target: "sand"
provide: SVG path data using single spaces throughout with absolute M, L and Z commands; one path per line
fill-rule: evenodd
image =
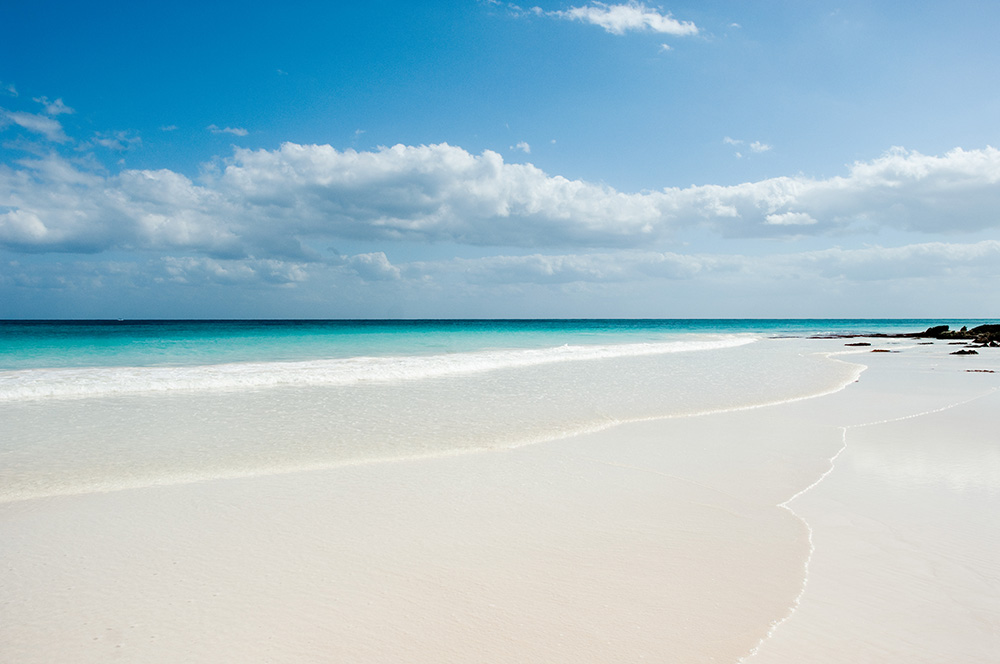
M 949 346 L 896 345 L 898 353 L 845 355 L 870 367 L 858 382 L 835 394 L 765 408 L 621 425 L 601 432 L 509 450 L 24 501 L 0 505 L 0 661 L 23 662 L 624 662 L 994 662 L 1000 646 L 1000 536 L 993 516 L 1000 512 L 999 373 L 969 373 L 966 369 L 1000 369 L 1000 354 L 952 358 Z M 842 341 L 814 341 L 816 351 L 845 350 Z

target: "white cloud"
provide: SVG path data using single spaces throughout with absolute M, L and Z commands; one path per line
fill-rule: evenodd
M 58 98 L 54 101 L 49 101 L 47 97 L 39 97 L 33 98 L 33 101 L 40 103 L 45 107 L 45 112 L 50 115 L 71 114 L 76 112 L 71 108 L 66 105 L 61 98 Z
M 531 147 L 527 142 L 523 141 L 519 141 L 516 145 L 510 147 L 513 151 L 514 149 L 519 150 L 527 154 L 531 154 Z
M 363 280 L 371 281 L 397 280 L 401 278 L 401 273 L 399 268 L 392 265 L 387 258 L 384 252 L 375 252 L 355 255 L 346 260 L 346 264 L 358 274 Z
M 887 248 L 834 249 L 756 256 L 733 254 L 684 254 L 665 252 L 627 250 L 601 253 L 512 256 L 506 255 L 398 265 L 398 269 L 414 281 L 429 278 L 442 282 L 457 278 L 472 283 L 484 285 L 596 283 L 615 284 L 686 280 L 744 282 L 752 284 L 779 283 L 792 279 L 801 280 L 843 279 L 858 283 L 904 279 L 932 280 L 946 278 L 990 279 L 1000 275 L 1000 241 L 984 241 L 973 244 L 926 243 Z
M 0 108 L 0 130 L 11 124 L 19 126 L 28 131 L 42 135 L 50 141 L 58 143 L 65 143 L 70 140 L 64 132 L 62 126 L 58 121 L 43 115 L 17 111 L 10 111 Z
M 664 43 L 660 45 L 660 47 L 659 52 L 667 52 L 673 50 L 671 46 L 667 44 Z
M 514 284 L 523 283 L 546 284 L 560 284 L 580 282 L 597 283 L 614 283 L 656 279 L 680 279 L 692 277 L 702 269 L 702 263 L 711 260 L 672 253 L 622 251 L 622 252 L 574 255 L 552 255 L 534 254 L 526 256 L 495 256 L 477 259 L 460 259 L 436 264 L 430 263 L 418 265 L 420 275 L 440 277 L 454 273 L 473 283 L 488 284 Z
M 234 135 L 242 137 L 248 135 L 248 131 L 243 128 L 237 128 L 227 127 L 221 128 L 214 124 L 211 124 L 206 128 L 214 134 L 228 133 Z
M 816 219 L 805 213 L 797 212 L 788 212 L 780 214 L 771 214 L 766 216 L 764 223 L 768 225 L 787 226 L 799 226 L 812 225 L 818 223 Z
M 179 127 L 176 125 L 172 124 L 170 125 L 162 126 L 161 125 L 160 130 L 166 132 L 176 131 Z
M 937 310 L 959 299 L 969 303 L 980 303 L 971 310 L 981 311 L 983 290 L 1000 278 L 1000 241 L 984 241 L 970 244 L 932 243 L 757 255 L 725 254 L 693 254 L 632 250 L 577 254 L 504 255 L 392 264 L 382 252 L 349 255 L 322 264 L 290 260 L 170 255 L 132 262 L 80 260 L 38 263 L 8 260 L 0 271 L 0 288 L 15 289 L 106 292 L 110 287 L 147 288 L 162 286 L 187 288 L 213 284 L 246 288 L 294 288 L 302 290 L 313 314 L 317 303 L 307 294 L 328 293 L 332 289 L 363 301 L 391 291 L 426 298 L 432 293 L 451 304 L 465 298 L 499 304 L 515 292 L 551 293 L 557 302 L 574 293 L 603 293 L 607 303 L 637 301 L 636 313 L 656 311 L 665 299 L 684 293 L 683 299 L 728 298 L 735 305 L 743 298 L 769 293 L 809 292 L 807 311 L 829 314 L 824 299 L 831 291 L 842 291 L 848 311 L 861 305 L 868 315 L 909 315 L 884 298 L 862 302 L 875 283 L 885 293 L 895 292 L 910 298 L 905 306 L 925 310 L 931 290 Z
M 639 2 L 611 5 L 593 1 L 590 5 L 570 8 L 569 10 L 548 12 L 550 16 L 568 20 L 577 20 L 599 26 L 611 34 L 622 35 L 629 31 L 648 31 L 679 36 L 694 35 L 698 33 L 698 29 L 693 22 L 675 20 L 669 13 L 663 14 Z
M 96 145 L 117 151 L 124 151 L 129 149 L 134 146 L 141 144 L 141 139 L 136 133 L 128 131 L 116 131 L 112 132 L 96 132 L 92 142 Z
M 165 279 L 175 283 L 194 285 L 213 283 L 225 285 L 248 285 L 263 283 L 280 286 L 305 281 L 307 277 L 305 265 L 268 259 L 230 260 L 222 260 L 202 257 L 183 257 L 167 256 L 162 259 L 162 267 Z
M 730 186 L 706 185 L 627 194 L 599 184 L 549 175 L 530 164 L 507 163 L 494 151 L 474 155 L 450 145 L 384 147 L 368 152 L 287 143 L 276 150 L 235 149 L 231 157 L 197 183 L 171 170 L 127 170 L 105 177 L 52 154 L 0 172 L 0 245 L 20 251 L 184 250 L 218 258 L 249 256 L 315 261 L 319 255 L 308 247 L 333 240 L 439 242 L 482 246 L 647 248 L 666 241 L 676 232 L 697 227 L 723 237 L 771 237 L 776 235 L 863 234 L 886 228 L 907 232 L 950 234 L 1000 228 L 1000 150 L 955 150 L 938 157 L 895 149 L 874 160 L 853 164 L 845 175 L 821 180 L 801 176 L 776 178 Z
M 18 93 L 14 84 L 8 84 L 4 85 L 3 82 L 0 82 L 0 92 L 13 97 L 19 97 Z
M 774 147 L 770 145 L 759 141 L 754 141 L 747 144 L 747 142 L 741 139 L 736 139 L 726 136 L 722 141 L 724 144 L 737 147 L 747 145 L 752 153 L 761 153 L 769 151 Z M 734 154 L 739 158 L 743 157 L 742 153 L 738 151 Z

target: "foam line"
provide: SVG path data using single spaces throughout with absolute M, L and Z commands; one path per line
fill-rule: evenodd
M 288 386 L 341 386 L 365 383 L 390 383 L 469 374 L 558 363 L 703 351 L 737 347 L 755 342 L 758 338 L 748 335 L 720 335 L 710 339 L 625 344 L 564 346 L 538 349 L 505 349 L 421 356 L 361 357 L 295 362 L 238 363 L 175 367 L 101 367 L 38 369 L 0 372 L 0 402 L 72 397 L 76 398 L 182 390 L 211 391 L 241 390 Z
M 809 581 L 809 566 L 815 551 L 813 536 L 815 532 L 806 519 L 793 510 L 790 505 L 800 496 L 808 492 L 820 484 L 835 469 L 836 461 L 848 447 L 847 438 L 848 430 L 917 418 L 949 410 L 985 397 L 998 391 L 1000 388 L 992 388 L 985 393 L 937 408 L 903 416 L 859 424 L 840 427 L 842 432 L 842 446 L 829 460 L 829 468 L 811 484 L 796 493 L 776 506 L 787 511 L 804 524 L 807 530 L 809 551 L 804 562 L 803 579 L 799 592 L 793 601 L 788 613 L 782 618 L 771 623 L 767 632 L 753 648 L 744 656 L 737 660 L 737 664 L 743 664 L 755 656 L 763 645 L 770 639 L 779 627 L 790 619 L 798 611 Z

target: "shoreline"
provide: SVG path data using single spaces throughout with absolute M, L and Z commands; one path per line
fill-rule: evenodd
M 0 505 L 7 569 L 0 573 L 0 586 L 8 599 L 0 619 L 0 655 L 18 661 L 104 661 L 114 655 L 133 661 L 216 661 L 220 647 L 240 661 L 567 661 L 600 660 L 796 662 L 843 647 L 833 626 L 868 600 L 840 592 L 852 579 L 834 564 L 846 565 L 869 545 L 871 534 L 857 527 L 845 538 L 836 506 L 861 487 L 873 496 L 881 496 L 856 469 L 882 440 L 873 433 L 925 419 L 975 439 L 976 431 L 990 431 L 989 410 L 974 405 L 997 396 L 997 358 L 985 354 L 974 360 L 950 357 L 941 346 L 913 346 L 900 353 L 868 355 L 861 379 L 825 396 L 698 416 L 630 422 L 601 431 L 511 449 L 105 493 L 45 498 Z M 947 486 L 906 487 L 910 508 L 892 517 L 904 525 L 944 497 L 961 502 Z M 886 616 L 851 638 L 913 659 L 915 644 L 873 635 L 887 630 Z M 988 573 L 1000 571 L 995 539 L 965 536 Z M 975 611 L 989 610 L 989 598 L 957 582 L 950 590 L 967 593 Z M 899 601 L 900 587 L 866 582 L 880 601 Z M 996 646 L 996 637 L 964 630 L 963 644 Z M 915 446 L 933 455 L 938 441 L 922 437 L 918 427 Z M 983 489 L 976 497 L 987 509 L 996 506 L 996 493 Z M 839 528 L 840 549 L 830 558 L 829 528 Z M 864 353 L 816 340 L 831 353 Z M 917 546 L 905 554 L 916 560 L 925 552 Z M 907 635 L 905 612 L 894 624 Z M 989 448 L 969 448 L 970 459 Z M 961 366 L 976 361 L 975 375 Z M 893 456 L 877 461 L 892 468 Z
M 759 340 L 753 344 L 638 357 L 632 356 L 520 367 L 441 380 L 334 387 L 310 386 L 209 393 L 180 391 L 169 395 L 132 395 L 0 404 L 0 413 L 20 435 L 11 438 L 3 452 L 11 465 L 0 469 L 0 501 L 264 475 L 413 458 L 442 457 L 484 450 L 515 448 L 608 428 L 619 423 L 764 406 L 839 390 L 857 378 L 857 368 L 817 354 L 796 352 L 789 345 L 803 346 L 801 340 Z

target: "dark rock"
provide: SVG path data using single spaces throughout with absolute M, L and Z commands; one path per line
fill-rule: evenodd
M 942 325 L 928 328 L 925 332 L 918 336 L 936 338 L 942 338 L 949 333 L 949 325 Z
M 865 342 L 857 342 L 853 343 L 846 343 L 845 346 L 871 346 L 871 343 Z
M 887 353 L 894 352 L 888 349 L 874 349 L 870 352 L 875 353 Z
M 975 339 L 978 344 L 989 344 L 992 342 L 1000 342 L 1000 325 L 996 324 L 986 324 L 974 328 L 968 332 L 969 336 Z
M 974 350 L 970 350 L 966 349 L 967 350 L 961 350 L 950 353 L 950 354 L 955 355 L 978 355 L 978 351 Z

